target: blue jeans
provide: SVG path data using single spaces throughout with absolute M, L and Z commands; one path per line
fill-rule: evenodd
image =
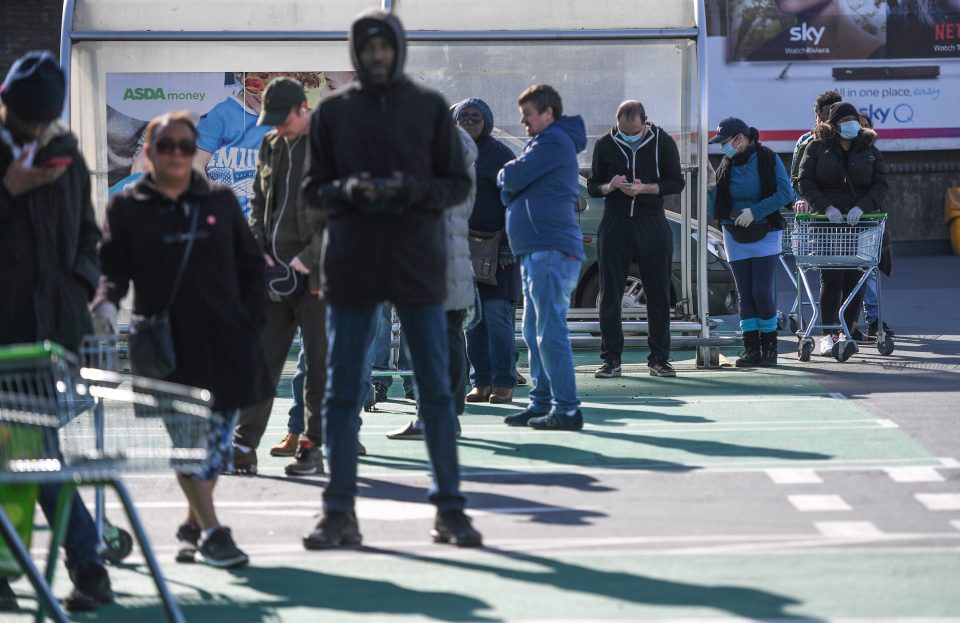
M 356 353 L 367 353 L 375 332 L 377 304 L 345 305 L 330 304 L 328 310 L 328 373 L 323 412 L 326 448 L 330 477 L 323 494 L 324 509 L 328 511 L 352 511 L 357 493 L 357 447 L 360 411 L 369 389 L 370 361 Z M 459 489 L 460 478 L 455 435 L 456 421 L 449 379 L 445 313 L 442 304 L 429 305 L 397 305 L 396 309 L 409 339 L 408 345 L 419 384 L 419 415 L 423 419 L 425 436 L 434 482 L 429 492 L 429 501 L 442 511 L 465 508 L 465 500 Z
M 305 410 L 304 395 L 304 386 L 307 367 L 305 351 L 302 344 L 302 338 L 298 337 L 298 342 L 300 342 L 300 350 L 295 374 L 291 380 L 292 392 L 292 405 L 288 412 L 288 433 L 298 435 L 304 434 L 305 426 L 304 414 Z
M 547 413 L 552 409 L 560 413 L 566 413 L 577 409 L 579 405 L 576 388 L 572 348 L 569 341 L 566 315 L 579 273 L 580 261 L 557 251 L 539 251 L 520 257 L 521 273 L 525 304 L 522 324 L 523 336 L 529 352 L 531 383 L 529 410 L 540 413 Z
M 766 320 L 777 317 L 777 310 L 775 296 L 775 277 L 779 261 L 778 255 L 742 259 L 730 262 L 738 294 L 739 314 L 742 320 L 757 318 L 761 320 Z
M 878 288 L 879 270 L 874 270 L 863 285 L 863 298 L 864 316 L 867 323 L 872 323 L 878 321 L 879 311 Z
M 467 355 L 471 365 L 470 381 L 473 386 L 492 386 L 510 389 L 516 385 L 515 368 L 515 347 L 514 306 L 510 301 L 503 299 L 482 300 L 482 321 L 473 329 L 467 332 Z

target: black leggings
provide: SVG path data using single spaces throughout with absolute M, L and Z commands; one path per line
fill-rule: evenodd
M 777 254 L 763 257 L 751 258 L 729 262 L 733 272 L 739 299 L 739 312 L 741 320 L 756 318 L 760 320 L 768 320 L 777 316 L 775 296 L 775 275 L 779 261 Z
M 834 325 L 839 324 L 839 310 L 844 300 L 850 295 L 863 273 L 857 269 L 849 269 L 845 270 L 821 270 L 821 281 L 819 303 L 822 318 L 821 323 L 827 325 Z M 862 304 L 864 288 L 860 288 L 844 314 L 844 319 L 848 327 L 853 331 L 853 324 L 857 321 Z M 836 333 L 838 329 L 823 329 L 824 334 Z

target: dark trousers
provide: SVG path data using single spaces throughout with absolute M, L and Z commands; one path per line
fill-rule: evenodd
M 600 304 L 599 315 L 601 335 L 601 359 L 619 365 L 622 356 L 624 341 L 621 318 L 622 300 L 627 277 L 632 263 L 637 262 L 647 307 L 649 360 L 668 361 L 670 353 L 670 326 L 673 241 L 671 230 L 665 216 L 660 214 L 635 218 L 623 217 L 605 212 L 598 231 L 598 256 L 600 276 Z
M 739 298 L 739 313 L 742 320 L 757 318 L 761 320 L 768 320 L 777 316 L 777 310 L 775 298 L 775 276 L 779 261 L 779 255 L 771 255 L 766 257 L 748 258 L 730 262 Z
M 467 393 L 468 371 L 465 336 L 462 325 L 466 314 L 466 310 L 453 310 L 446 312 L 450 386 L 454 402 L 455 414 L 462 415 L 465 409 L 465 398 Z
M 267 323 L 262 333 L 261 342 L 271 380 L 276 390 L 298 327 L 300 327 L 307 368 L 304 383 L 304 397 L 306 417 L 306 436 L 317 445 L 321 445 L 323 440 L 322 409 L 326 378 L 327 339 L 326 334 L 326 305 L 323 300 L 307 292 L 293 302 L 269 302 L 267 308 Z M 234 434 L 234 443 L 254 448 L 258 447 L 267 425 L 273 407 L 273 397 L 267 400 L 241 410 L 238 424 Z
M 839 324 L 839 310 L 844 300 L 850 295 L 863 273 L 857 269 L 847 270 L 821 270 L 821 283 L 819 299 L 820 312 L 822 317 L 821 324 L 832 325 Z M 857 321 L 862 303 L 864 288 L 860 288 L 844 314 L 844 319 L 848 327 L 853 331 L 853 324 Z M 824 329 L 824 334 L 833 333 L 838 330 L 832 329 Z

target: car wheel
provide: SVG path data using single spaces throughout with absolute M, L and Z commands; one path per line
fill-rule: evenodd
M 622 300 L 622 307 L 631 311 L 623 313 L 623 320 L 646 320 L 646 302 L 639 276 L 630 274 L 627 279 Z M 585 283 L 577 300 L 578 308 L 600 308 L 600 284 L 599 274 L 592 274 Z

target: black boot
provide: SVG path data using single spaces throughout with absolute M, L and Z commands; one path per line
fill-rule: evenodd
M 753 331 L 744 331 L 743 335 L 744 353 L 736 360 L 735 367 L 754 367 L 760 364 L 761 360 L 760 331 L 757 330 Z
M 761 349 L 761 356 L 760 365 L 764 367 L 776 367 L 778 354 L 778 336 L 776 332 L 765 332 L 760 335 Z

